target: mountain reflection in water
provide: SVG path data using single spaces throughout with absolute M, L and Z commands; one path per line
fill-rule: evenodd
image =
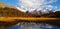
M 11 27 L 7 27 L 7 29 L 60 29 L 60 28 L 59 28 L 56 26 L 44 23 L 40 23 L 28 22 L 22 22 L 17 24 L 16 25 L 16 26 Z

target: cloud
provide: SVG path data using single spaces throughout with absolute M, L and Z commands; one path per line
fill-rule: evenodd
M 51 0 L 47 3 L 51 3 L 56 2 L 59 0 Z
M 29 12 L 35 11 L 34 10 L 38 11 L 43 10 L 41 11 L 46 12 L 48 8 L 49 11 L 53 9 L 53 6 L 51 4 L 55 2 L 57 2 L 57 0 L 19 0 L 18 5 L 19 3 L 19 8 L 23 10 L 25 13 L 28 9 Z M 50 5 L 47 5 L 48 4 Z

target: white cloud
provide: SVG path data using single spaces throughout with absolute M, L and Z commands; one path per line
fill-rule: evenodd
M 58 7 L 59 6 L 55 6 L 56 10 Z
M 51 0 L 47 3 L 51 3 L 56 2 L 59 0 Z
M 46 8 L 47 9 L 50 11 L 54 8 L 53 7 L 52 5 L 47 5 Z
M 55 2 L 57 2 L 57 0 L 48 0 L 50 1 L 44 0 L 19 0 L 19 5 L 21 10 L 22 9 L 25 13 L 28 9 L 29 12 L 36 10 L 39 11 L 45 9 L 45 10 L 49 9 L 47 10 L 52 10 L 53 8 L 53 6 L 52 5 L 48 5 L 46 4 L 51 4 Z

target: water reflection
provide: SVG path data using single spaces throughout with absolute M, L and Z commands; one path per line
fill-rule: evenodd
M 60 28 L 58 28 L 55 26 L 44 23 L 40 23 L 28 22 L 23 22 L 16 24 L 16 26 L 6 28 L 9 29 L 55 29 L 53 28 L 57 29 L 60 29 Z

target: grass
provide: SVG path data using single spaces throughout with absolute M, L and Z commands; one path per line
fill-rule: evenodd
M 0 17 L 0 21 L 9 22 L 15 21 L 18 20 L 22 20 L 27 21 L 25 20 L 30 21 L 39 21 L 37 20 L 42 21 L 44 21 L 49 20 L 47 21 L 52 20 L 58 20 L 55 18 L 35 18 L 31 17 L 33 18 L 28 17 L 30 18 L 20 17 Z

